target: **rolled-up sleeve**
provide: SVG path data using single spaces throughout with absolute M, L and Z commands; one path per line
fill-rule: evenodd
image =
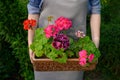
M 29 0 L 29 2 L 27 6 L 28 12 L 28 14 L 39 14 L 40 12 L 40 11 L 42 4 L 43 0 Z
M 100 14 L 101 10 L 101 7 L 100 0 L 89 0 L 89 10 L 90 14 Z

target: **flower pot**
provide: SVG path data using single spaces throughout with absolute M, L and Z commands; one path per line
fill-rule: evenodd
M 72 58 L 68 59 L 66 63 L 59 63 L 51 60 L 47 58 L 35 58 L 35 55 L 33 58 L 33 66 L 35 71 L 78 71 L 82 70 L 85 71 L 90 70 L 94 70 L 96 67 L 97 63 L 98 62 L 92 63 L 88 66 L 85 67 L 81 66 L 80 67 L 79 60 L 78 58 Z

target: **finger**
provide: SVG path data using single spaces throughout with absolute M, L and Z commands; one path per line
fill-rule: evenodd
M 30 59 L 31 63 L 33 63 L 33 59 L 31 57 Z
M 29 55 L 31 63 L 33 63 L 33 52 L 31 51 L 30 50 Z
M 30 55 L 31 64 L 32 62 L 33 64 L 33 56 L 34 56 L 32 52 Z

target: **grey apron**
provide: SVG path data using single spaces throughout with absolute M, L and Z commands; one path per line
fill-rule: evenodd
M 67 17 L 68 18 L 72 20 L 73 24 L 72 28 L 71 29 L 67 31 L 68 36 L 70 36 L 74 38 L 76 38 L 75 36 L 75 32 L 79 30 L 81 30 L 85 32 L 86 34 L 86 20 L 87 10 L 88 4 L 88 0 L 43 0 L 43 10 L 41 12 L 39 20 L 39 27 L 43 27 L 47 26 L 48 22 L 47 20 L 48 16 L 53 16 L 55 20 L 56 19 L 61 16 Z M 35 80 L 82 80 L 83 76 L 83 71 L 54 71 L 46 72 L 34 71 L 35 76 Z M 53 21 L 52 23 L 54 23 Z

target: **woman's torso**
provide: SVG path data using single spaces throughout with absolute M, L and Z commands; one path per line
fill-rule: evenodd
M 47 20 L 48 16 L 53 16 L 54 18 L 55 19 L 56 19 L 61 16 L 67 17 L 67 18 L 71 19 L 73 23 L 73 27 L 69 30 L 67 31 L 70 37 L 71 36 L 73 37 L 76 30 L 81 30 L 85 32 L 86 32 L 86 19 L 88 4 L 88 0 L 43 0 L 43 10 L 41 12 L 39 22 L 39 27 L 43 27 L 47 26 L 48 22 Z

